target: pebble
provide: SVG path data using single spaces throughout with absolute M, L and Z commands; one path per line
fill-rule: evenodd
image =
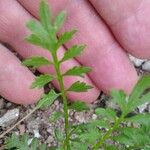
M 17 120 L 19 116 L 19 109 L 15 108 L 15 109 L 8 110 L 0 119 L 0 126 L 2 127 L 6 127 L 10 126 L 10 125 L 15 123 Z
M 136 67 L 140 67 L 146 60 L 147 59 L 139 59 L 131 55 L 129 55 L 130 60 L 133 62 Z
M 146 61 L 142 66 L 142 69 L 145 71 L 150 71 L 150 61 Z
M 39 134 L 39 130 L 34 130 L 33 129 L 34 137 L 39 138 L 40 138 L 41 135 Z
M 97 115 L 95 114 L 93 114 L 92 117 L 93 120 L 96 120 L 97 119 Z
M 86 123 L 86 120 L 83 114 L 84 113 L 80 113 L 76 112 L 75 115 L 74 115 L 76 120 L 80 123 Z

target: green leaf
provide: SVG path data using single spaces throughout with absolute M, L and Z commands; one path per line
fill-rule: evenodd
M 32 34 L 24 39 L 27 39 L 25 40 L 32 44 L 39 46 L 45 49 L 47 49 L 47 46 L 46 45 L 41 38 L 40 38 L 36 35 L 34 34 Z
M 42 88 L 43 87 L 50 82 L 55 79 L 52 75 L 46 74 L 42 75 L 41 75 L 37 77 L 36 78 L 35 80 L 32 84 L 32 88 Z
M 74 110 L 79 111 L 89 110 L 89 108 L 86 104 L 86 103 L 80 101 L 76 101 L 72 103 L 69 107 L 69 108 Z
M 49 8 L 49 6 L 46 2 L 42 1 L 40 5 L 40 20 L 42 25 L 47 32 L 49 36 L 50 40 L 49 39 L 49 43 L 51 43 L 51 50 L 56 50 L 57 45 L 56 42 L 57 44 L 57 39 L 56 34 L 55 27 L 53 27 L 51 17 L 52 19 L 51 14 L 51 12 Z
M 114 136 L 113 139 L 118 142 L 125 145 L 132 146 L 139 148 L 143 147 L 144 146 L 149 143 L 150 145 L 149 140 L 150 142 L 150 136 L 143 132 L 143 130 L 139 128 L 133 128 L 128 127 L 124 128 L 120 128 L 120 130 L 121 134 L 117 136 Z
M 85 45 L 81 45 L 79 46 L 75 45 L 73 46 L 69 49 L 67 49 L 69 50 L 65 52 L 64 56 L 61 61 L 61 62 L 66 61 L 79 55 L 82 53 L 85 47 Z
M 32 141 L 31 146 L 31 150 L 37 150 L 38 148 L 38 139 L 36 138 L 35 137 Z
M 79 92 L 86 92 L 93 87 L 89 85 L 87 85 L 87 84 L 83 82 L 78 81 L 74 83 L 73 83 L 69 89 L 68 90 L 68 91 Z
M 73 35 L 78 31 L 76 30 L 70 30 L 72 31 L 65 32 L 61 35 L 60 36 L 58 40 L 58 46 L 60 46 L 64 44 L 71 39 L 72 39 Z
M 48 30 L 50 24 L 52 24 L 51 19 L 51 13 L 49 7 L 49 5 L 43 0 L 42 0 L 40 4 L 40 14 L 39 12 L 40 16 L 40 20 L 45 29 Z
M 5 143 L 5 147 L 6 149 L 17 148 L 19 145 L 19 140 L 16 134 L 14 132 L 11 136 L 6 139 Z
M 49 41 L 49 37 L 46 31 L 42 26 L 41 24 L 33 20 L 31 22 L 30 20 L 27 24 L 27 27 L 31 30 L 34 35 L 35 35 L 40 39 L 47 42 L 46 43 L 50 42 Z
M 79 136 L 80 140 L 89 144 L 94 144 L 95 143 L 98 138 L 99 140 L 100 135 L 98 131 L 98 128 L 97 130 L 95 129 L 90 129 L 92 130 L 87 131 L 89 132 L 83 133 L 80 135 Z
M 49 119 L 51 123 L 52 122 L 55 122 L 60 119 L 60 117 L 64 116 L 63 115 L 63 112 L 59 111 L 56 111 L 52 113 Z
M 32 36 L 26 39 L 29 41 L 31 41 L 31 43 L 37 43 L 36 45 L 38 45 L 38 43 L 36 42 L 39 42 L 39 46 L 42 45 L 40 46 L 46 49 L 46 50 L 51 51 L 55 50 L 57 46 L 56 33 L 55 33 L 53 28 L 51 28 L 53 27 L 49 28 L 49 32 L 45 30 L 43 26 L 39 23 L 35 21 L 31 21 L 27 23 L 27 27 L 32 31 Z
M 150 125 L 150 114 L 148 113 L 146 114 L 138 114 L 132 117 L 128 118 L 126 118 L 126 120 L 134 123 L 138 123 L 144 125 Z
M 112 101 L 117 104 L 118 104 L 121 110 L 121 111 L 125 112 L 127 108 L 125 107 L 127 107 L 126 96 L 124 92 L 120 90 L 121 91 L 115 90 L 114 89 L 111 91 Z
M 64 138 L 62 131 L 58 128 L 55 128 L 54 133 L 55 131 L 55 136 L 58 141 L 61 142 L 65 139 Z
M 130 96 L 128 102 L 128 106 L 127 106 L 129 110 L 129 111 L 133 111 L 136 107 L 145 103 L 146 101 L 146 100 L 142 102 L 141 100 L 139 104 L 139 101 L 141 97 L 143 97 L 145 96 L 141 94 L 144 94 L 145 90 L 150 87 L 150 75 L 144 75 L 138 82 L 133 90 L 133 91 Z M 149 98 L 149 93 L 148 96 L 145 97 Z M 150 101 L 150 99 L 147 99 L 147 101 Z
M 24 60 L 22 64 L 28 67 L 38 68 L 42 66 L 49 65 L 51 64 L 51 62 L 47 60 L 47 59 L 43 57 L 40 57 L 36 56 L 38 57 L 34 56 L 36 57 L 32 57 L 28 59 L 25 60 L 25 62 Z
M 81 142 L 73 142 L 72 145 L 72 149 L 75 150 L 88 150 L 88 145 L 86 144 L 81 143 L 83 142 L 79 143 Z
M 61 12 L 57 15 L 55 19 L 54 26 L 57 32 L 60 28 L 61 28 L 65 21 L 66 16 L 66 12 L 64 11 Z
M 60 94 L 58 94 L 53 90 L 51 90 L 48 94 L 44 94 L 43 98 L 38 102 L 37 107 L 39 108 L 51 106 L 56 99 Z
M 46 144 L 41 144 L 40 149 L 41 150 L 46 150 Z
M 15 149 L 13 148 L 21 150 L 25 150 L 29 149 L 28 143 L 28 139 L 29 139 L 28 135 L 26 134 L 23 135 L 18 137 L 16 134 L 12 134 L 11 137 L 10 136 L 7 140 L 6 138 L 5 148 L 8 149 Z
M 108 121 L 104 120 L 100 119 L 102 120 L 94 120 L 89 122 L 88 124 L 93 127 L 96 127 L 108 129 L 111 127 Z
M 87 67 L 80 66 L 76 66 L 70 69 L 65 73 L 64 72 L 64 76 L 77 76 L 84 77 L 83 74 L 85 74 L 91 71 L 91 68 Z
M 116 113 L 113 109 L 109 108 L 103 109 L 105 108 L 97 108 L 95 111 L 95 113 L 99 116 L 109 119 L 115 120 L 117 115 L 116 114 Z

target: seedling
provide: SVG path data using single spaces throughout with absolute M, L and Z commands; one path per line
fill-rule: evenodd
M 78 76 L 83 77 L 85 73 L 87 73 L 92 70 L 91 69 L 87 67 L 82 66 L 76 66 L 72 68 L 71 68 L 64 73 L 62 73 L 60 67 L 62 63 L 77 56 L 82 52 L 85 47 L 84 45 L 74 45 L 66 51 L 62 59 L 59 60 L 58 55 L 58 49 L 72 38 L 76 32 L 76 30 L 73 30 L 62 33 L 58 39 L 57 35 L 64 22 L 66 17 L 66 13 L 64 12 L 59 13 L 54 20 L 52 20 L 51 11 L 50 13 L 49 6 L 43 1 L 42 0 L 40 7 L 40 22 L 37 22 L 33 20 L 28 23 L 27 26 L 31 31 L 33 33 L 28 37 L 26 38 L 28 42 L 41 47 L 48 51 L 52 57 L 52 60 L 49 60 L 43 57 L 33 57 L 24 61 L 24 65 L 31 67 L 38 68 L 44 65 L 53 65 L 55 69 L 56 74 L 52 75 L 48 74 L 40 75 L 42 76 L 37 77 L 32 85 L 33 88 L 37 88 L 35 87 L 41 88 L 51 81 L 55 80 L 59 83 L 60 93 L 56 93 L 54 92 L 56 91 L 52 90 L 47 94 L 45 94 L 41 100 L 39 102 L 37 106 L 39 108 L 47 106 L 49 106 L 55 101 L 58 96 L 61 96 L 63 101 L 63 114 L 65 122 L 65 134 L 64 139 L 61 144 L 62 144 L 63 149 L 70 149 L 70 139 L 71 125 L 69 124 L 68 117 L 68 105 L 67 94 L 69 91 L 76 92 L 86 92 L 87 90 L 93 88 L 90 86 L 83 82 L 77 81 L 71 85 L 67 90 L 64 85 L 64 80 L 63 80 L 65 76 Z M 59 116 L 56 113 L 55 114 L 55 116 Z
M 68 89 L 65 88 L 64 83 L 64 76 L 78 76 L 82 77 L 91 70 L 90 68 L 81 66 L 76 66 L 63 73 L 60 68 L 62 63 L 80 55 L 85 47 L 84 45 L 75 45 L 68 49 L 61 60 L 59 60 L 58 55 L 58 49 L 72 38 L 76 32 L 76 30 L 67 31 L 63 33 L 57 38 L 57 34 L 64 23 L 66 15 L 66 12 L 61 12 L 53 21 L 52 15 L 46 2 L 42 1 L 40 5 L 40 22 L 34 21 L 30 21 L 26 26 L 31 30 L 32 34 L 28 37 L 27 36 L 27 41 L 33 44 L 41 47 L 48 51 L 51 56 L 52 56 L 52 60 L 49 60 L 43 57 L 33 57 L 25 60 L 23 64 L 30 67 L 38 68 L 42 66 L 49 65 L 53 65 L 57 74 L 46 74 L 38 76 L 32 84 L 32 88 L 41 88 L 51 81 L 56 80 L 59 84 L 60 89 L 60 93 L 56 93 L 53 89 L 48 94 L 44 94 L 42 98 L 38 103 L 36 107 L 33 112 L 38 109 L 44 107 L 48 107 L 52 105 L 55 100 L 59 97 L 61 97 L 63 102 L 63 112 L 54 112 L 50 118 L 50 121 L 56 121 L 59 117 L 64 117 L 64 127 L 65 133 L 55 128 L 55 136 L 58 143 L 58 147 L 48 147 L 44 144 L 40 144 L 37 139 L 33 139 L 33 141 L 29 145 L 27 135 L 20 136 L 20 138 L 13 134 L 12 136 L 7 139 L 6 144 L 7 149 L 15 148 L 21 150 L 44 150 L 48 149 L 63 150 L 89 150 L 87 149 L 97 150 L 100 148 L 108 150 L 116 150 L 118 149 L 123 150 L 142 149 L 146 150 L 150 149 L 150 113 L 136 114 L 132 114 L 136 107 L 150 101 L 150 92 L 147 90 L 150 86 L 150 76 L 148 75 L 143 76 L 136 85 L 131 94 L 128 96 L 122 91 L 112 90 L 111 94 L 113 103 L 117 104 L 120 109 L 121 110 L 117 110 L 113 108 L 97 108 L 95 111 L 98 117 L 96 120 L 92 120 L 87 123 L 79 124 L 78 125 L 70 124 L 68 120 L 69 116 L 68 109 L 74 109 L 77 111 L 88 111 L 89 108 L 82 102 L 77 101 L 70 106 L 68 106 L 67 94 L 69 91 L 76 92 L 85 92 L 92 88 L 91 86 L 83 82 L 77 81 L 71 85 Z

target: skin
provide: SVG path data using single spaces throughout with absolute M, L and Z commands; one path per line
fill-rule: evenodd
M 150 58 L 150 30 L 149 32 L 150 22 L 149 14 L 150 12 L 150 2 L 142 0 L 88 0 L 63 0 L 59 1 L 53 0 L 48 0 L 55 15 L 62 10 L 66 10 L 68 14 L 67 20 L 61 32 L 73 28 L 79 29 L 79 31 L 74 38 L 63 47 L 60 48 L 59 53 L 60 59 L 67 48 L 74 44 L 79 44 L 83 43 L 87 45 L 87 47 L 83 55 L 73 60 L 63 63 L 62 70 L 63 72 L 71 67 L 82 64 L 86 66 L 92 67 L 93 71 L 82 80 L 93 86 L 94 88 L 88 92 L 79 94 L 73 93 L 68 94 L 69 99 L 73 100 L 80 99 L 89 103 L 94 101 L 98 97 L 100 89 L 101 90 L 107 93 L 113 88 L 124 90 L 128 95 L 131 92 L 138 79 L 136 71 L 128 57 L 127 52 L 137 57 L 144 58 Z M 0 1 L 0 39 L 1 43 L 7 43 L 18 53 L 24 58 L 25 58 L 35 55 L 41 55 L 51 59 L 47 51 L 29 44 L 24 41 L 24 39 L 29 33 L 28 29 L 25 26 L 26 22 L 34 18 L 38 19 L 38 9 L 40 0 L 6 0 L 4 1 Z M 30 86 L 35 76 L 26 68 L 22 66 L 20 61 L 5 47 L 1 45 L 0 48 L 0 94 L 9 100 L 16 103 L 25 104 L 33 103 L 39 99 L 44 91 L 35 89 L 29 89 Z M 74 77 L 69 77 L 65 78 L 65 86 L 68 87 L 74 81 L 78 79 Z M 42 72 L 54 73 L 54 69 L 50 66 L 41 68 L 38 70 Z M 58 87 L 57 83 L 53 82 L 57 89 Z M 21 80 L 21 84 L 17 83 Z

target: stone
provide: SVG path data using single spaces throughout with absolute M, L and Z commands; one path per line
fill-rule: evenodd
M 130 60 L 131 60 L 136 67 L 139 67 L 147 60 L 143 59 L 139 59 L 131 55 L 129 55 Z
M 142 66 L 142 69 L 145 71 L 150 71 L 150 61 L 146 61 Z
M 15 108 L 16 109 L 8 110 L 0 119 L 0 126 L 2 127 L 6 127 L 10 126 L 10 125 L 15 123 L 17 120 L 19 116 L 19 109 Z
M 39 138 L 42 136 L 39 134 L 39 130 L 33 130 L 34 134 L 34 137 Z
M 93 114 L 92 117 L 93 120 L 96 120 L 97 119 L 97 115 L 95 114 Z

